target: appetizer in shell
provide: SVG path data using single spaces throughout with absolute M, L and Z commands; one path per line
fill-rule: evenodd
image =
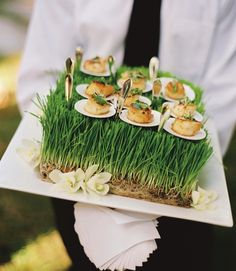
M 132 105 L 130 104 L 137 102 L 135 101 L 139 100 L 140 95 L 142 94 L 142 90 L 141 90 L 137 88 L 133 89 L 132 88 L 129 92 L 127 97 L 124 102 L 124 106 L 128 107 Z
M 87 71 L 94 73 L 105 73 L 107 70 L 107 59 L 96 56 L 97 57 L 95 57 L 91 59 L 86 60 L 83 65 L 83 68 Z
M 200 130 L 202 126 L 202 123 L 195 120 L 191 118 L 176 118 L 172 124 L 172 130 L 178 134 L 182 135 L 183 136 L 195 136 Z
M 146 79 L 145 75 L 141 72 L 136 70 L 131 70 L 133 71 L 127 71 L 121 74 L 121 81 L 123 82 L 130 78 L 131 80 L 132 78 L 132 89 L 138 88 L 139 89 L 144 90 L 146 86 Z
M 109 112 L 111 105 L 105 100 L 104 96 L 103 96 L 99 94 L 93 94 L 87 101 L 84 107 L 84 110 L 91 114 L 97 115 L 101 115 L 106 114 Z
M 132 103 L 128 110 L 127 118 L 132 121 L 139 123 L 150 123 L 152 122 L 154 117 L 151 110 L 150 106 L 142 102 L 138 101 L 134 102 L 136 103 Z
M 196 105 L 186 100 L 175 103 L 174 105 L 171 109 L 172 113 L 177 117 L 181 117 L 179 118 L 186 116 L 193 116 L 196 110 Z
M 182 83 L 176 80 L 173 80 L 168 83 L 165 88 L 165 95 L 169 98 L 173 99 L 174 100 L 179 100 L 185 98 L 186 95 L 184 87 Z
M 115 90 L 114 91 L 114 87 L 108 84 L 103 83 L 103 82 L 94 81 L 86 88 L 85 93 L 89 96 L 91 96 L 96 93 L 99 94 L 104 95 L 102 96 L 107 97 L 113 94 Z

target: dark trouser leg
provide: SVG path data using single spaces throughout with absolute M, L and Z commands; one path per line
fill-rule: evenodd
M 211 263 L 213 240 L 213 227 L 208 224 L 201 223 L 171 218 L 163 217 L 157 220 L 159 220 L 158 230 L 161 236 L 161 239 L 157 241 L 158 248 L 150 257 L 148 262 L 144 264 L 142 268 L 137 268 L 137 271 L 151 271 L 162 270 L 169 271 L 178 270 L 185 271 L 189 270 L 193 271 L 206 270 L 208 271 L 212 270 Z
M 54 210 L 56 223 L 57 224 L 57 228 L 63 240 L 66 249 L 71 260 L 73 264 L 73 269 L 70 270 L 79 271 L 93 271 L 98 270 L 93 263 L 92 264 L 85 254 L 83 248 L 79 242 L 78 236 L 74 229 L 74 221 L 75 223 L 74 214 L 74 207 L 75 202 L 57 199 L 52 198 L 52 205 Z

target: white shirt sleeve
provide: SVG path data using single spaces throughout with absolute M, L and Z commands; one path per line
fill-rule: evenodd
M 181 6 L 178 0 L 164 0 L 162 1 L 160 57 L 161 69 L 169 71 L 179 76 L 195 83 L 203 88 L 204 92 L 204 100 L 208 114 L 215 122 L 219 137 L 222 154 L 225 153 L 235 126 L 236 114 L 236 9 L 236 0 L 199 0 L 195 1 L 181 0 Z
M 226 0 L 220 1 L 221 5 L 216 27 L 214 31 L 214 37 L 212 41 L 211 48 L 208 59 L 208 63 L 205 69 L 205 73 L 203 76 L 202 85 L 205 90 L 205 101 L 207 105 L 207 111 L 210 116 L 215 122 L 218 132 L 222 154 L 226 152 L 229 142 L 234 130 L 236 121 L 236 42 L 236 0 Z
M 64 63 L 66 58 L 74 55 L 74 51 L 79 42 L 78 38 L 75 40 L 74 17 L 74 0 L 63 1 L 65 0 L 37 0 L 35 4 L 29 28 L 18 80 L 17 97 L 21 112 L 27 109 L 30 101 L 35 94 L 36 93 L 46 93 L 49 89 L 55 85 L 59 72 L 63 70 Z

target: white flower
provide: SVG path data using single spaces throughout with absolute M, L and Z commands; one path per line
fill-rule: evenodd
M 85 173 L 85 181 L 87 182 L 93 175 L 98 169 L 99 165 L 95 164 L 96 165 L 93 165 L 87 168 L 87 169 Z
M 49 178 L 53 181 L 60 190 L 70 193 L 74 193 L 77 192 L 80 188 L 83 190 L 85 189 L 84 184 L 84 180 L 85 176 L 83 171 L 80 169 L 66 173 L 62 173 L 60 170 L 56 169 L 49 174 Z
M 214 191 L 209 191 L 202 189 L 199 185 L 197 191 L 192 191 L 192 202 L 191 206 L 199 210 L 214 209 L 214 205 L 212 203 L 217 197 L 217 193 Z
M 107 183 L 110 179 L 111 178 L 111 174 L 106 172 L 99 173 L 94 175 L 94 174 L 98 169 L 98 165 L 91 165 L 85 172 L 80 168 L 75 171 L 72 171 L 67 173 L 63 173 L 59 170 L 57 169 L 53 170 L 49 175 L 49 177 L 56 185 L 58 187 L 62 190 L 70 193 L 74 193 L 80 190 L 81 189 L 84 193 L 88 192 L 91 193 L 95 193 L 99 195 L 105 195 L 107 194 L 109 190 L 109 186 Z
M 111 178 L 111 174 L 106 172 L 102 172 L 95 175 L 88 180 L 87 185 L 88 192 L 97 193 L 95 194 L 101 195 L 105 195 L 107 194 L 109 190 L 109 185 L 106 183 L 109 182 Z
M 16 151 L 20 157 L 28 163 L 34 168 L 38 166 L 40 162 L 40 143 L 27 139 L 23 139 L 22 142 L 22 147 L 17 148 Z

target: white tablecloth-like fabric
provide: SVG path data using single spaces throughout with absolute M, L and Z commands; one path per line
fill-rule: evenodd
M 153 251 L 157 249 L 155 239 L 161 238 L 156 228 L 157 224 L 156 216 L 131 212 L 120 210 L 115 210 L 108 208 L 79 203 L 76 203 L 74 207 L 75 221 L 75 230 L 79 237 L 80 242 L 83 247 L 86 254 L 99 270 L 123 270 L 127 269 L 134 270 L 138 266 L 142 266 L 148 259 L 148 258 Z

